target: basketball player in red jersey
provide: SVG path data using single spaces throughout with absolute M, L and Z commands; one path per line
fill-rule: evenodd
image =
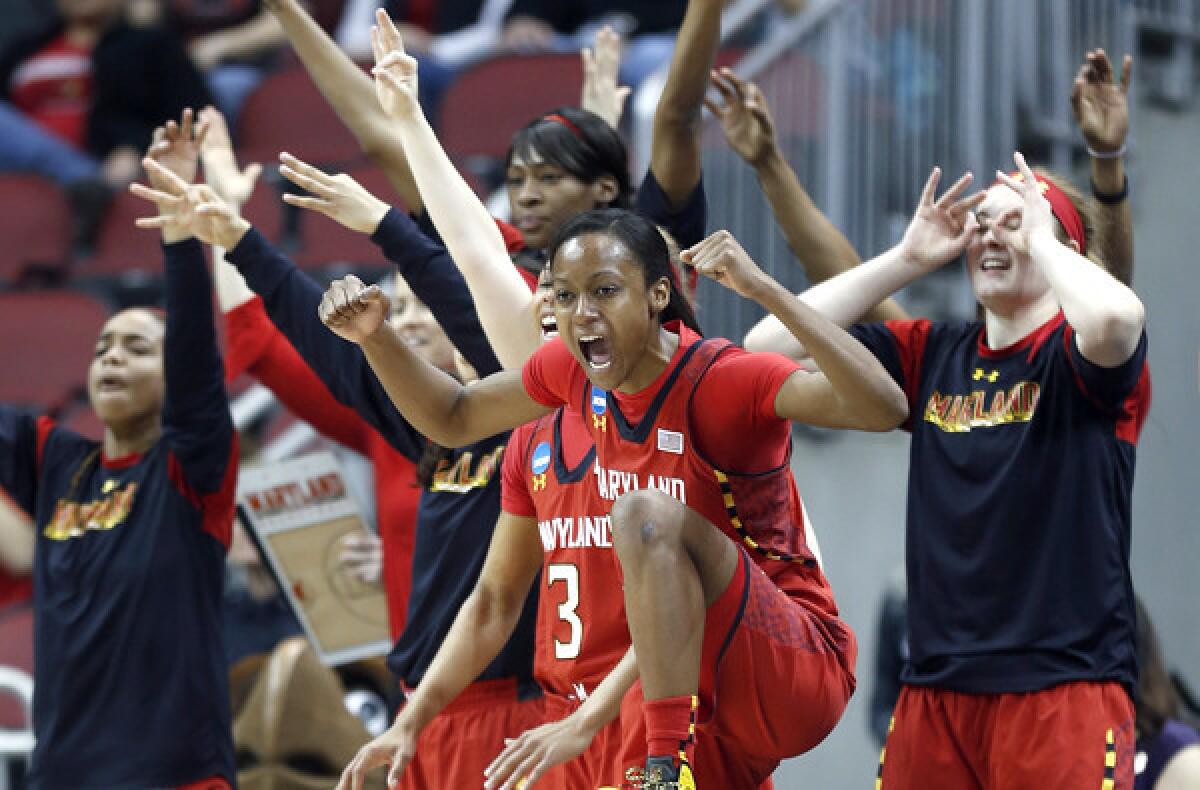
M 334 283 L 322 303 L 320 317 L 341 336 L 359 344 L 399 410 L 439 442 L 451 445 L 542 417 L 558 406 L 581 408 L 598 451 L 593 480 L 601 497 L 614 503 L 610 515 L 637 668 L 618 677 L 623 687 L 639 676 L 644 688 L 648 754 L 644 787 L 694 786 L 691 765 L 697 739 L 725 757 L 705 780 L 713 787 L 755 787 L 783 759 L 816 745 L 837 722 L 853 688 L 854 637 L 838 616 L 831 592 L 804 542 L 799 500 L 788 466 L 790 419 L 830 427 L 888 430 L 907 417 L 902 393 L 865 349 L 811 311 L 750 263 L 705 271 L 779 316 L 807 346 L 823 372 L 810 374 L 778 356 L 748 354 L 723 341 L 704 341 L 669 269 L 667 246 L 652 223 L 627 211 L 604 210 L 583 214 L 565 225 L 550 250 L 557 323 L 562 338 L 539 349 L 522 373 L 502 371 L 466 389 L 421 362 L 384 323 L 386 297 L 352 277 Z M 393 760 L 396 745 L 389 732 L 361 752 L 342 779 L 356 788 L 367 770 Z M 509 788 L 525 777 L 523 765 L 502 765 L 488 779 Z

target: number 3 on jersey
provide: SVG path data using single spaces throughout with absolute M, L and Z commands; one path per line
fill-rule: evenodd
M 577 613 L 580 586 L 579 571 L 577 565 L 564 563 L 552 563 L 547 566 L 547 586 L 550 587 L 560 581 L 565 583 L 565 599 L 558 607 L 558 617 L 570 628 L 570 637 L 566 643 L 555 638 L 555 658 L 561 660 L 573 660 L 579 657 L 582 640 L 583 625 Z

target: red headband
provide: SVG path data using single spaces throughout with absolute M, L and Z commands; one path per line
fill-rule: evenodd
M 1086 245 L 1084 224 L 1078 211 L 1066 193 L 1050 180 L 1035 172 L 1034 176 L 1039 185 L 1039 190 L 1050 204 L 1052 213 L 1060 223 L 1066 232 L 1069 238 L 1077 243 L 1081 255 L 1086 255 Z M 1011 174 L 1018 182 L 1024 179 L 1019 171 Z
M 568 128 L 576 137 L 582 138 L 582 133 L 578 126 L 567 118 L 557 113 L 551 113 L 542 117 L 541 121 L 556 122 Z

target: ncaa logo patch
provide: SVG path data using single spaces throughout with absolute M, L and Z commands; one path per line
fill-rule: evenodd
M 591 408 L 594 414 L 601 415 L 605 414 L 607 409 L 607 392 L 593 384 L 591 391 Z
M 531 470 L 533 474 L 538 475 L 545 473 L 549 466 L 551 461 L 551 448 L 548 442 L 543 441 L 537 445 L 532 455 L 531 464 Z

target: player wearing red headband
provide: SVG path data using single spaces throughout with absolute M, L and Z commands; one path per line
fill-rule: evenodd
M 935 202 L 937 170 L 927 184 L 915 217 L 898 247 L 807 292 L 803 299 L 838 323 L 847 324 L 893 292 L 964 253 L 983 320 L 964 324 L 909 320 L 853 328 L 852 332 L 881 360 L 908 395 L 912 438 L 909 480 L 907 553 L 910 659 L 881 762 L 877 788 L 904 788 L 1133 787 L 1134 710 L 1129 694 L 1136 681 L 1134 606 L 1129 566 L 1131 498 L 1136 442 L 1149 402 L 1143 306 L 1134 293 L 1086 257 L 1094 237 L 1085 202 L 1073 198 L 1050 178 L 1034 174 L 1017 154 L 1018 173 L 967 199 L 968 175 Z M 772 327 L 760 325 L 747 338 L 747 348 L 803 353 L 796 345 L 771 342 Z

